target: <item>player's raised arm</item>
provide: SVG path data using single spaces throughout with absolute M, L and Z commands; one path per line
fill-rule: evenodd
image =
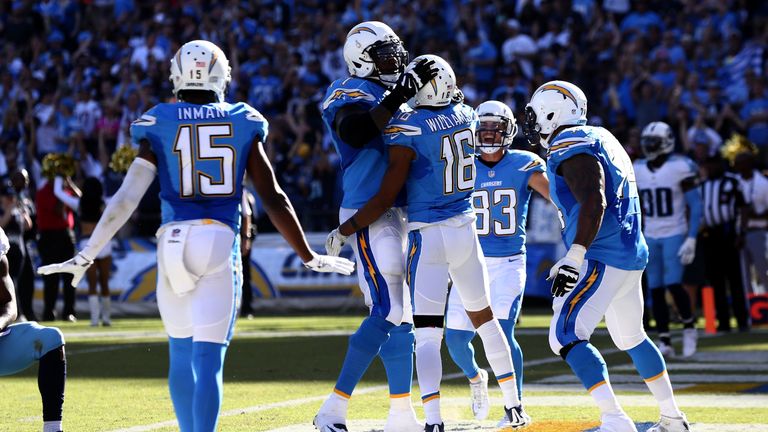
M 149 188 L 155 177 L 157 171 L 156 164 L 156 157 L 152 152 L 148 141 L 142 140 L 140 144 L 139 154 L 130 166 L 121 186 L 109 202 L 90 237 L 85 248 L 74 257 L 66 262 L 44 266 L 38 269 L 38 273 L 44 275 L 54 273 L 73 273 L 72 286 L 76 287 L 90 265 L 98 254 L 128 220 L 137 207 L 141 199 Z
M 350 275 L 354 269 L 354 263 L 344 258 L 318 255 L 311 250 L 289 198 L 278 184 L 271 165 L 264 151 L 260 136 L 252 144 L 248 159 L 247 171 L 263 204 L 266 213 L 273 224 L 299 256 L 306 267 L 319 272 L 335 272 Z
M 392 146 L 389 150 L 389 163 L 380 188 L 376 195 L 369 200 L 357 213 L 339 226 L 338 230 L 341 235 L 348 236 L 374 222 L 390 208 L 407 180 L 410 169 L 411 162 L 414 158 L 415 154 L 411 148 L 400 146 Z
M 366 109 L 360 105 L 351 104 L 339 110 L 334 119 L 334 127 L 336 132 L 343 141 L 353 147 L 360 148 L 381 134 L 381 130 L 386 126 L 400 106 L 414 96 L 418 91 L 422 87 L 436 76 L 437 72 L 433 61 L 424 59 L 402 73 L 393 87 L 379 104 L 370 109 Z

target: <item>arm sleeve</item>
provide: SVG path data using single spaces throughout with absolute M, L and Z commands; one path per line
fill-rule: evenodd
M 702 202 L 699 188 L 697 187 L 685 192 L 685 197 L 689 212 L 689 218 L 688 237 L 696 238 L 699 228 L 703 211 L 702 206 Z
M 79 205 L 79 198 L 70 195 L 64 191 L 63 185 L 64 181 L 62 177 L 57 176 L 54 181 L 54 195 L 68 207 L 74 211 L 78 211 Z
M 141 158 L 136 158 L 131 165 L 121 186 L 114 195 L 105 209 L 86 246 L 82 252 L 87 258 L 94 259 L 98 254 L 130 217 L 155 178 L 157 168 L 152 163 Z

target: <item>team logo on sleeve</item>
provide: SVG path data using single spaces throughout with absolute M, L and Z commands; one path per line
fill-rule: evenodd
M 132 122 L 132 125 L 139 126 L 152 126 L 156 124 L 156 117 L 147 114 L 143 114 L 140 118 L 137 119 Z
M 391 138 L 395 138 L 401 134 L 408 136 L 418 136 L 423 133 L 419 127 L 401 124 L 393 124 L 388 126 L 381 132 L 385 135 L 389 135 Z
M 340 99 L 344 97 L 351 99 L 360 99 L 370 101 L 374 101 L 376 100 L 374 96 L 370 94 L 359 89 L 348 89 L 340 88 L 335 90 L 323 103 L 323 109 L 327 109 L 333 101 Z
M 542 165 L 542 160 L 537 158 L 532 160 L 526 165 L 522 168 L 522 171 L 527 171 L 538 166 Z
M 250 121 L 258 122 L 262 122 L 266 121 L 264 117 L 258 112 L 256 111 L 248 111 L 246 115 L 246 119 Z

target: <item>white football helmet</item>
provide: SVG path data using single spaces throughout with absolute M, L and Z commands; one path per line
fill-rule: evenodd
M 203 40 L 195 40 L 182 45 L 171 60 L 170 79 L 173 84 L 173 94 L 178 97 L 178 92 L 182 90 L 202 90 L 213 91 L 217 96 L 220 102 L 224 102 L 224 94 L 227 86 L 231 80 L 231 69 L 227 58 L 221 49 L 211 42 Z
M 583 125 L 587 124 L 587 99 L 582 90 L 574 84 L 564 81 L 551 81 L 542 85 L 535 91 L 525 109 L 526 118 L 522 128 L 525 136 L 532 145 L 541 144 L 543 148 L 548 148 L 551 135 L 560 126 Z
M 664 122 L 650 122 L 642 131 L 640 143 L 642 151 L 648 160 L 653 160 L 662 155 L 672 153 L 674 149 L 675 143 L 674 135 L 671 127 Z
M 408 54 L 399 38 L 389 26 L 379 21 L 366 21 L 355 26 L 348 32 L 343 51 L 344 58 L 351 76 L 362 78 L 371 78 L 378 79 L 387 84 L 393 84 L 403 71 L 408 61 Z
M 451 103 L 456 90 L 456 80 L 454 71 L 448 63 L 440 57 L 435 55 L 424 55 L 416 57 L 408 66 L 407 71 L 423 59 L 434 61 L 434 67 L 438 71 L 436 76 L 429 82 L 424 85 L 408 103 L 413 108 L 420 106 L 445 106 Z
M 508 148 L 512 143 L 518 129 L 515 117 L 510 107 L 499 101 L 492 100 L 481 103 L 475 110 L 479 118 L 479 125 L 476 131 L 476 140 L 475 147 L 479 149 L 482 153 L 490 154 L 494 153 L 501 148 Z

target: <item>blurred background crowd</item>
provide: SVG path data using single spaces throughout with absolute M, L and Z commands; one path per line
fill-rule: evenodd
M 109 169 L 109 156 L 122 144 L 130 143 L 129 124 L 153 104 L 172 100 L 168 60 L 183 42 L 203 38 L 220 45 L 231 61 L 233 80 L 227 96 L 232 101 L 247 101 L 271 122 L 267 148 L 279 180 L 293 202 L 306 230 L 326 231 L 335 226 L 340 198 L 338 159 L 321 122 L 319 105 L 329 82 L 348 74 L 341 50 L 347 30 L 360 21 L 374 19 L 387 23 L 400 35 L 412 57 L 428 52 L 447 58 L 456 71 L 467 102 L 474 106 L 491 97 L 506 102 L 522 120 L 523 109 L 533 90 L 546 81 L 558 78 L 575 82 L 588 96 L 590 124 L 606 126 L 624 144 L 632 158 L 640 157 L 639 133 L 649 121 L 664 120 L 674 127 L 679 148 L 700 163 L 717 156 L 723 143 L 736 133 L 746 136 L 759 151 L 748 162 L 757 167 L 768 167 L 768 96 L 765 79 L 768 38 L 768 2 L 757 0 L 426 0 L 417 2 L 396 0 L 153 1 L 133 0 L 13 0 L 0 3 L 0 179 L 17 177 L 16 187 L 4 182 L 3 212 L 18 214 L 19 233 L 35 238 L 26 227 L 35 225 L 34 206 L 42 180 L 40 163 L 45 154 L 66 152 L 79 161 L 73 183 L 82 185 L 87 177 L 99 179 L 107 198 L 120 185 L 120 175 Z M 153 235 L 159 221 L 158 194 L 149 192 L 134 219 L 131 235 Z M 520 135 L 515 145 L 527 147 Z M 261 216 L 260 228 L 270 229 Z

